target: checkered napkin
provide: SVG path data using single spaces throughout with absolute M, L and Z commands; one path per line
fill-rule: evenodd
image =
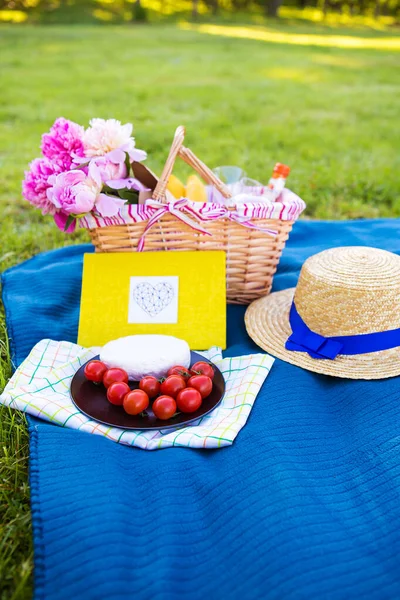
M 70 397 L 70 384 L 73 376 L 80 366 L 98 353 L 98 349 L 87 349 L 69 342 L 59 342 L 47 339 L 39 342 L 14 374 L 0 397 L 0 403 L 25 412 L 56 424 L 104 436 L 116 442 L 149 450 L 161 449 L 176 446 L 196 448 L 216 448 L 231 445 L 239 432 L 246 422 L 258 393 L 272 366 L 274 359 L 266 354 L 256 354 L 223 359 L 221 350 L 215 347 L 202 354 L 217 365 L 223 374 L 226 385 L 226 391 L 223 400 L 214 411 L 185 427 L 155 431 L 126 430 L 101 424 L 87 417 L 76 408 Z

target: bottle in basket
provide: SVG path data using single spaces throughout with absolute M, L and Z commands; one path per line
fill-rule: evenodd
M 268 187 L 271 191 L 274 202 L 277 200 L 284 188 L 286 183 L 286 179 L 290 172 L 290 167 L 284 164 L 280 163 L 276 163 L 271 177 L 268 184 Z

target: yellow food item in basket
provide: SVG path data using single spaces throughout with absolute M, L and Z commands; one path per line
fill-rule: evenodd
M 186 188 L 186 197 L 191 200 L 197 202 L 207 202 L 208 198 L 207 199 L 207 194 L 206 187 L 199 177 L 196 175 L 190 175 L 188 178 Z
M 190 175 L 187 180 L 186 188 L 181 180 L 172 173 L 169 179 L 167 188 L 176 199 L 184 197 L 196 202 L 207 202 L 208 199 L 207 194 L 206 187 L 200 178 L 196 175 Z
M 174 197 L 178 199 L 182 197 L 185 197 L 186 192 L 184 184 L 173 174 L 171 174 L 168 183 L 167 189 L 171 192 Z

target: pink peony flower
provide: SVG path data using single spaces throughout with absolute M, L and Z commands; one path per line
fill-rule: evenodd
M 93 209 L 98 196 L 101 190 L 101 181 L 100 185 L 93 179 L 80 170 L 71 170 L 49 178 L 52 187 L 47 190 L 47 195 L 50 201 L 54 204 L 56 208 L 67 214 L 79 215 L 88 213 Z
M 72 156 L 84 156 L 84 149 L 83 142 L 84 128 L 77 124 L 61 117 L 57 119 L 51 128 L 49 133 L 43 134 L 41 147 L 43 155 L 59 165 L 64 170 L 70 169 L 72 164 Z
M 99 169 L 95 163 L 91 162 L 88 168 L 88 174 L 81 170 L 73 170 L 61 173 L 50 178 L 50 184 L 53 186 L 47 190 L 47 195 L 50 200 L 58 210 L 55 216 L 55 222 L 60 229 L 64 229 L 69 215 L 78 216 L 85 214 L 95 209 L 102 216 L 107 217 L 116 215 L 120 207 L 124 205 L 125 201 L 117 197 L 111 196 L 101 193 L 102 186 L 102 182 Z M 76 225 L 71 225 L 67 231 L 73 231 Z
M 126 157 L 126 153 L 120 149 L 111 151 L 102 157 L 97 157 L 90 160 L 90 165 L 95 165 L 102 182 L 114 190 L 125 189 L 131 189 L 147 191 L 148 189 L 139 181 L 133 177 L 127 177 L 127 168 L 125 163 Z
M 42 210 L 42 214 L 55 214 L 56 208 L 47 195 L 47 191 L 51 185 L 49 179 L 60 172 L 60 167 L 46 158 L 37 158 L 30 163 L 30 170 L 25 172 L 25 178 L 22 184 L 22 192 L 24 197 L 34 206 Z
M 146 152 L 135 148 L 135 141 L 132 135 L 133 125 L 129 123 L 122 125 L 120 121 L 113 119 L 106 120 L 97 118 L 90 121 L 90 126 L 85 132 L 83 136 L 83 140 L 85 152 L 85 156 L 89 158 L 104 156 L 113 151 L 119 149 L 129 154 L 131 161 L 139 161 L 144 160 L 147 156 Z

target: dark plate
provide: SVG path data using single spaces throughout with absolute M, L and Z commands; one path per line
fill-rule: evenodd
M 76 372 L 72 380 L 70 391 L 73 402 L 78 409 L 87 416 L 103 424 L 124 429 L 141 430 L 153 430 L 174 428 L 186 425 L 210 413 L 221 401 L 225 392 L 225 382 L 222 374 L 215 364 L 195 352 L 191 352 L 191 365 L 200 360 L 208 362 L 213 366 L 215 373 L 212 392 L 203 402 L 199 410 L 194 413 L 187 414 L 181 413 L 167 421 L 157 419 L 151 409 L 151 405 L 146 411 L 149 415 L 145 417 L 128 415 L 122 407 L 111 404 L 107 399 L 105 387 L 86 380 L 84 374 L 84 365 Z M 129 382 L 130 389 L 138 389 L 138 382 Z M 99 355 L 92 359 L 99 359 Z

